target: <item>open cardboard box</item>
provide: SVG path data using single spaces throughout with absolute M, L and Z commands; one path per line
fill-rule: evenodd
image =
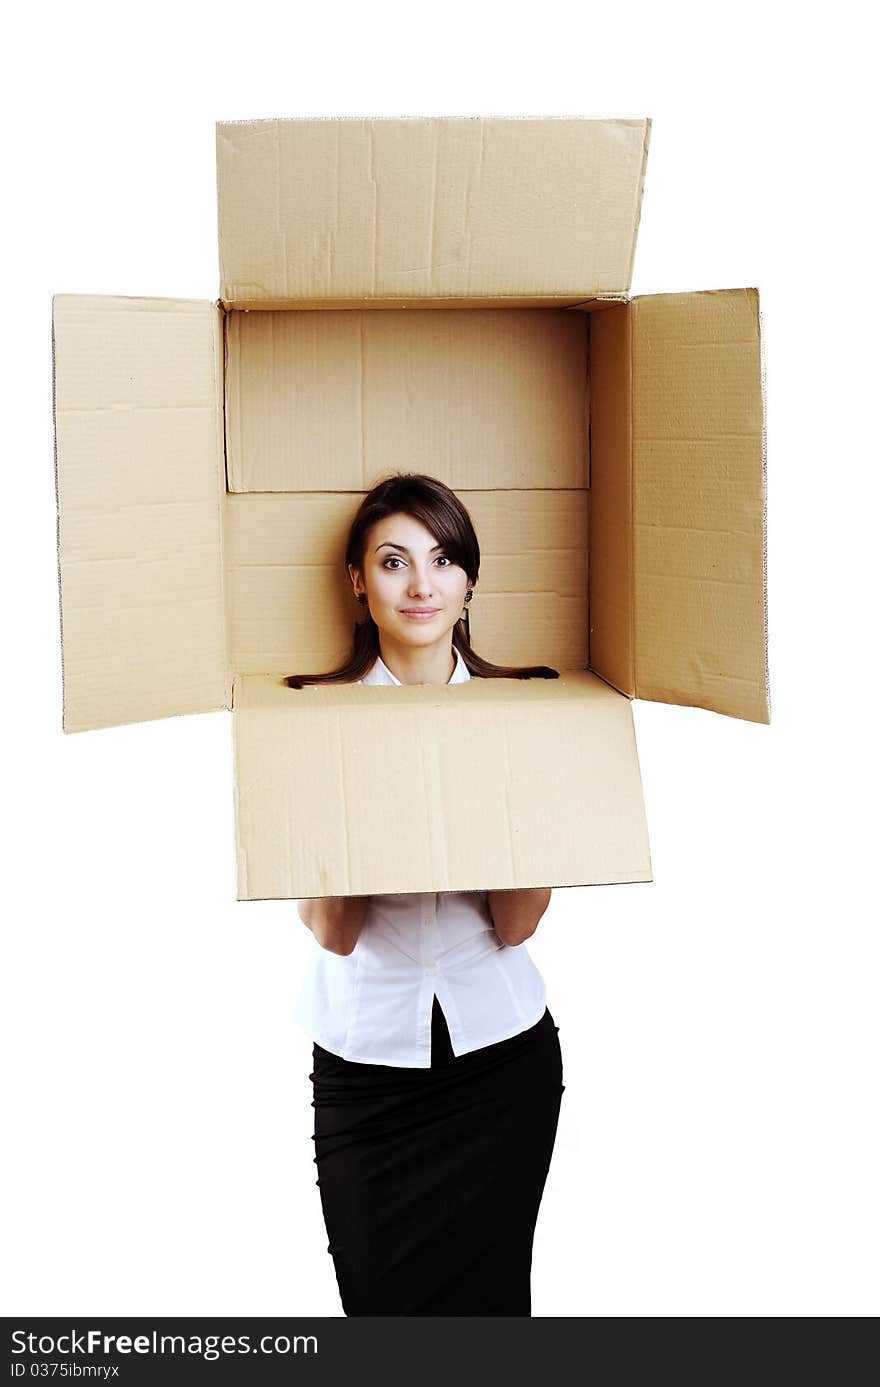
M 55 296 L 53 310 L 58 538 L 65 732 L 229 707 L 233 715 L 239 900 L 646 881 L 652 874 L 631 708 L 634 697 L 687 705 L 769 723 L 766 597 L 766 463 L 758 292 L 753 288 L 629 297 L 651 121 L 560 118 L 341 118 L 221 123 L 217 128 L 221 301 Z M 473 648 L 496 663 L 555 665 L 559 680 L 478 680 L 447 686 L 285 687 L 280 676 L 332 668 L 343 658 L 359 616 L 342 560 L 346 530 L 364 491 L 395 470 L 432 473 L 460 494 L 475 523 L 483 559 L 468 622 Z

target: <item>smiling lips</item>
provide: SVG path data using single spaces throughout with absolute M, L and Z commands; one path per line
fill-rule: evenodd
M 416 620 L 425 620 L 429 619 L 439 611 L 439 609 L 401 609 L 403 615 Z

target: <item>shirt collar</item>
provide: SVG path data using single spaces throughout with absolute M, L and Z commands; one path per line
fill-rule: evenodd
M 384 663 L 379 655 L 374 664 L 365 676 L 357 682 L 364 684 L 373 684 L 400 685 L 401 683 Z M 453 647 L 456 662 L 453 674 L 447 683 L 452 684 L 468 681 L 471 676 L 457 647 Z

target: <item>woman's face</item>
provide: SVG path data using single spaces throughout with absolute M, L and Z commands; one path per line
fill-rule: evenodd
M 370 614 L 382 634 L 405 645 L 424 646 L 451 639 L 451 631 L 462 613 L 468 581 L 466 572 L 449 558 L 434 536 L 421 522 L 406 514 L 398 513 L 377 522 L 368 534 L 364 552 L 362 573 L 349 569 L 355 592 L 366 592 Z M 414 609 L 431 609 L 431 615 L 409 615 Z

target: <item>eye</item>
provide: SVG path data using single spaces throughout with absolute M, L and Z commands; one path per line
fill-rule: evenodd
M 392 563 L 396 565 L 403 562 L 398 555 L 390 555 L 383 562 L 383 568 L 388 569 Z M 452 561 L 447 555 L 439 555 L 436 562 L 442 562 L 443 566 L 452 566 Z M 389 571 L 397 571 L 396 566 Z

